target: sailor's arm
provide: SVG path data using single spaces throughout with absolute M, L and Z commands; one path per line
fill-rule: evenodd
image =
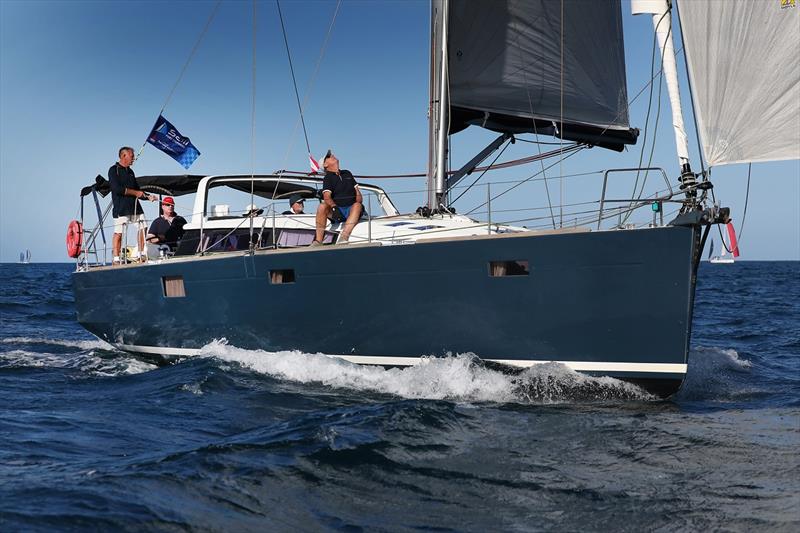
M 356 198 L 355 199 L 356 203 L 363 204 L 363 198 L 359 187 L 357 183 L 354 187 L 355 187 Z
M 124 188 L 124 196 L 130 196 L 134 197 L 138 199 L 142 199 L 144 198 L 150 201 L 156 201 L 156 196 L 152 194 L 148 194 L 143 191 L 136 189 L 128 188 Z
M 332 193 L 328 190 L 324 190 L 323 193 L 323 201 L 331 210 L 335 208 L 336 206 L 332 198 Z

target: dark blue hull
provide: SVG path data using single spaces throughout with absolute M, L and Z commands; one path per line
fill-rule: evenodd
M 362 363 L 401 364 L 420 356 L 472 352 L 481 358 L 517 366 L 556 360 L 583 372 L 632 380 L 663 396 L 678 389 L 686 371 L 694 291 L 694 264 L 699 230 L 682 226 L 638 230 L 497 236 L 391 246 L 356 246 L 258 252 L 254 255 L 229 254 L 130 267 L 94 269 L 72 275 L 79 323 L 99 337 L 127 349 L 167 354 L 200 348 L 214 339 L 226 338 L 235 347 L 273 351 L 291 349 L 340 355 Z M 528 274 L 492 276 L 491 262 L 527 261 Z M 166 297 L 163 277 L 182 277 L 186 297 Z M 282 271 L 283 283 L 277 283 L 273 271 Z

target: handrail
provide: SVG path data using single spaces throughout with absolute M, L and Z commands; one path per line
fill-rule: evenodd
M 640 168 L 618 168 L 605 170 L 603 174 L 603 184 L 598 214 L 597 229 L 600 229 L 603 217 L 602 217 L 605 202 L 641 202 L 642 198 L 636 199 L 606 200 L 605 197 L 607 187 L 607 183 L 609 174 L 613 173 L 649 171 L 660 171 L 669 190 L 669 196 L 657 197 L 650 200 L 662 202 L 670 200 L 674 196 L 674 192 L 664 169 L 659 167 L 642 167 Z
M 89 238 L 86 242 L 86 246 L 83 248 L 82 252 L 84 256 L 84 263 L 88 263 L 88 256 L 90 248 L 95 248 L 95 244 L 97 235 L 100 229 L 108 214 L 112 207 L 112 204 L 109 204 L 106 208 L 102 215 L 101 219 L 96 223 L 95 227 L 91 230 Z M 96 256 L 96 251 L 90 252 Z M 104 261 L 105 263 L 105 256 Z

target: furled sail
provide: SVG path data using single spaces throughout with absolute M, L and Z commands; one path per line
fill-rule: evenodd
M 448 8 L 448 59 L 450 98 L 450 134 L 474 124 L 501 132 L 536 132 L 621 150 L 624 144 L 635 143 L 638 132 L 628 126 L 628 109 L 620 0 L 565 0 L 561 2 L 546 0 L 450 0 Z
M 703 151 L 709 165 L 715 165 L 800 158 L 800 61 L 797 54 L 800 49 L 800 7 L 793 2 L 746 0 L 718 0 L 710 1 L 680 0 L 678 6 Z

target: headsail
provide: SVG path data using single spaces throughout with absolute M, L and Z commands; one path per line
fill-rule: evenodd
M 451 134 L 474 124 L 500 132 L 536 132 L 621 150 L 624 144 L 635 143 L 638 131 L 629 128 L 627 95 L 620 0 L 585 1 L 569 0 L 558 2 L 543 0 L 448 0 L 448 63 Z
M 800 158 L 800 62 L 797 55 L 800 48 L 800 8 L 794 7 L 794 2 L 745 0 L 731 1 L 709 1 L 679 0 L 679 13 L 702 144 L 707 162 L 712 165 Z

